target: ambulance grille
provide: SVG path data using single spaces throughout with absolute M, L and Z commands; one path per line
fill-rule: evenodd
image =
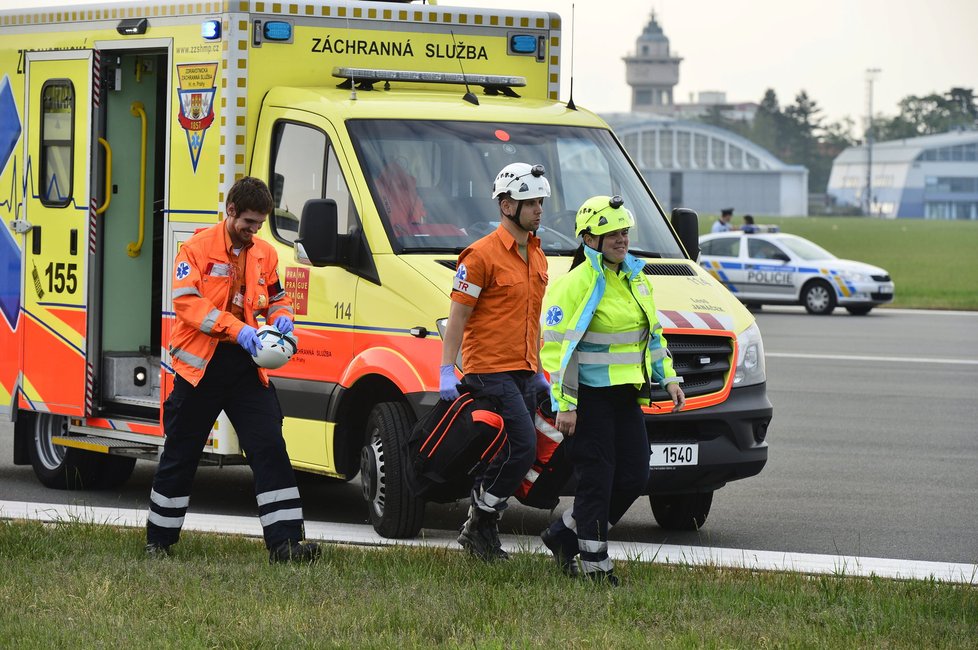
M 669 276 L 695 276 L 696 274 L 689 265 L 681 264 L 650 263 L 645 265 L 644 270 L 644 274 L 648 275 Z
M 673 359 L 673 366 L 677 375 L 682 376 L 684 380 L 682 387 L 687 398 L 714 393 L 722 390 L 731 369 L 729 360 L 732 352 L 732 339 L 724 336 L 673 334 L 667 332 L 665 336 Z M 667 390 L 656 388 L 652 394 L 653 401 L 669 400 Z

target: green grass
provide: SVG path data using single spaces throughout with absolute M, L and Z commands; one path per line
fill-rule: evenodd
M 895 300 L 888 306 L 908 308 L 978 310 L 978 222 L 956 221 L 929 221 L 913 219 L 886 220 L 865 218 L 825 217 L 793 218 L 755 217 L 758 224 L 778 224 L 782 230 L 812 240 L 839 257 L 869 263 L 886 269 L 894 280 L 896 289 Z M 700 222 L 700 233 L 708 232 L 715 218 L 705 215 Z M 740 226 L 741 220 L 736 216 L 733 224 Z
M 323 559 L 314 566 L 269 566 L 261 544 L 254 539 L 188 533 L 167 560 L 149 560 L 142 556 L 143 531 L 76 523 L 48 524 L 0 521 L 0 647 L 74 648 L 335 647 L 589 647 L 612 648 L 657 647 L 815 647 L 972 648 L 978 628 L 978 588 L 933 582 L 820 576 L 622 562 L 616 567 L 625 584 L 617 589 L 583 583 L 560 576 L 552 560 L 541 555 L 519 553 L 510 562 L 488 566 L 448 549 L 327 547 Z

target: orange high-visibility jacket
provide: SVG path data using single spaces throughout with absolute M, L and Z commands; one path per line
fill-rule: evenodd
M 223 221 L 195 234 L 182 245 L 175 259 L 173 281 L 173 304 L 176 320 L 171 334 L 169 350 L 175 372 L 195 386 L 199 383 L 219 341 L 234 341 L 245 324 L 258 328 L 257 317 L 263 314 L 269 323 L 282 314 L 294 319 L 291 299 L 282 288 L 277 271 L 278 255 L 271 244 L 253 237 L 254 246 L 248 247 L 245 272 L 244 323 L 225 310 L 232 289 L 233 261 L 229 259 L 225 241 L 225 225 Z M 256 366 L 256 370 L 264 385 L 269 384 L 266 371 Z

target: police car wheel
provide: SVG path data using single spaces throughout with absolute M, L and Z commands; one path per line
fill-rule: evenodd
M 804 286 L 802 293 L 802 301 L 808 313 L 816 315 L 828 315 L 832 313 L 836 305 L 836 299 L 834 291 L 828 283 L 822 280 L 813 280 Z
M 53 437 L 68 435 L 67 417 L 43 413 L 21 413 L 18 418 L 18 426 L 27 427 L 29 457 L 36 476 L 43 485 L 52 489 L 73 490 L 110 489 L 124 483 L 132 473 L 136 459 L 86 451 L 54 444 Z
M 397 402 L 384 402 L 375 406 L 367 420 L 367 441 L 361 452 L 361 481 L 364 497 L 367 502 L 370 521 L 377 533 L 388 538 L 410 538 L 416 536 L 422 526 L 425 503 L 411 493 L 405 473 L 409 470 L 404 452 L 406 448 L 402 443 L 411 431 L 412 419 L 407 405 Z
M 867 314 L 874 308 L 871 306 L 847 306 L 846 309 L 851 315 L 858 316 L 862 316 Z
M 704 525 L 711 508 L 713 496 L 713 491 L 703 493 L 660 495 L 649 495 L 650 504 L 654 517 L 661 528 L 668 530 L 698 530 Z

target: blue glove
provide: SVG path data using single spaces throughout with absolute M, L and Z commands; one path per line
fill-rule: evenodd
M 545 392 L 549 393 L 551 386 L 544 373 L 538 372 L 530 379 L 530 386 L 535 393 L 541 392 Z
M 456 386 L 458 382 L 454 370 L 454 365 L 448 364 L 440 367 L 440 377 L 439 392 L 442 400 L 453 401 L 459 397 L 459 393 Z
M 257 330 L 253 327 L 245 325 L 238 334 L 237 339 L 238 344 L 253 356 L 263 347 L 257 335 Z
M 283 334 L 287 334 L 293 330 L 294 326 L 292 320 L 285 316 L 277 316 L 274 321 L 273 324 L 276 329 Z

